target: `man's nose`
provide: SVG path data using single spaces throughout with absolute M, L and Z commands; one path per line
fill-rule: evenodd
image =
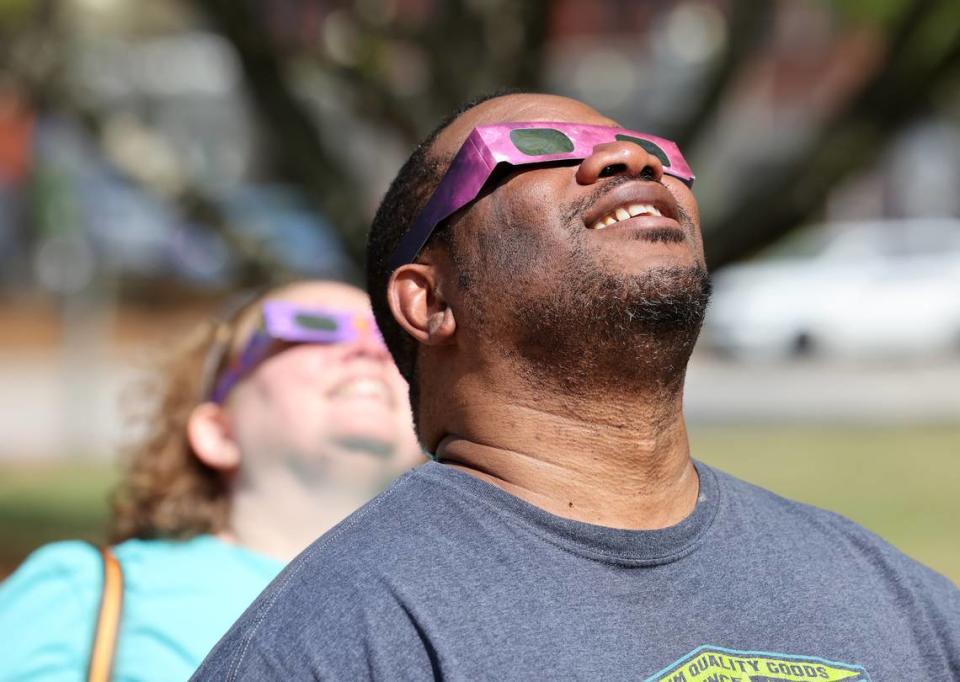
M 663 175 L 663 166 L 660 159 L 635 143 L 626 141 L 617 141 L 595 145 L 592 154 L 582 161 L 576 173 L 577 183 L 586 185 L 595 183 L 599 178 L 617 175 L 638 176 L 648 180 L 659 181 Z

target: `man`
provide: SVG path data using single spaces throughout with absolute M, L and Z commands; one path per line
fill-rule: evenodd
M 368 282 L 377 319 L 398 365 L 409 381 L 420 438 L 437 459 L 408 475 L 314 544 L 275 581 L 205 661 L 198 679 L 444 679 L 839 680 L 945 680 L 960 673 L 960 592 L 944 578 L 916 564 L 873 535 L 838 516 L 788 501 L 691 461 L 681 407 L 685 369 L 709 295 L 691 171 L 673 143 L 626 129 L 578 101 L 546 95 L 510 95 L 481 101 L 461 112 L 416 150 L 387 193 L 370 233 Z

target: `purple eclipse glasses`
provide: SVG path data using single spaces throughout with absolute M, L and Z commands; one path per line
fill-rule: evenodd
M 351 342 L 368 335 L 381 338 L 372 315 L 325 308 L 309 308 L 285 301 L 269 300 L 262 304 L 262 324 L 251 336 L 238 356 L 227 367 L 211 394 L 210 401 L 221 404 L 231 389 L 247 374 L 266 358 L 276 342 L 300 344 L 337 344 Z
M 439 185 L 409 231 L 404 235 L 390 262 L 391 270 L 414 261 L 438 225 L 454 213 L 476 199 L 498 165 L 520 166 L 567 160 L 581 160 L 591 156 L 596 145 L 619 141 L 635 143 L 660 160 L 664 172 L 692 186 L 695 176 L 674 142 L 656 136 L 620 128 L 572 123 L 548 122 L 518 122 L 476 127 L 469 135 L 454 158 Z

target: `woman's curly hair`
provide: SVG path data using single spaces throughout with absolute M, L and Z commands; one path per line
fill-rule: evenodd
M 187 436 L 188 421 L 194 408 L 206 400 L 228 356 L 235 351 L 242 334 L 237 330 L 247 325 L 263 296 L 258 296 L 248 300 L 223 321 L 205 323 L 189 334 L 156 368 L 143 387 L 147 402 L 141 414 L 133 416 L 136 422 L 142 422 L 141 436 L 124 451 L 124 472 L 112 498 L 112 516 L 109 532 L 110 542 L 117 543 L 131 538 L 148 539 L 161 538 L 186 539 L 200 534 L 221 532 L 227 528 L 230 509 L 228 482 L 222 473 L 206 465 L 194 453 Z

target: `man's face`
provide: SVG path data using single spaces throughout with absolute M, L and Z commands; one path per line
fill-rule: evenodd
M 595 147 L 593 155 L 580 162 L 517 168 L 494 184 L 473 204 L 451 218 L 450 226 L 462 296 L 461 314 L 480 337 L 528 360 L 523 364 L 541 379 L 561 376 L 569 382 L 624 375 L 654 362 L 673 362 L 665 357 L 655 357 L 649 339 L 660 336 L 687 354 L 701 323 L 708 290 L 697 204 L 690 189 L 683 182 L 660 173 L 656 159 L 633 143 L 619 142 Z M 445 157 L 454 154 L 474 126 L 509 121 L 563 121 L 612 126 L 619 125 L 578 101 L 553 96 L 519 95 L 493 99 L 465 113 L 438 137 L 432 152 Z M 629 216 L 653 206 L 661 215 Z
M 345 344 L 298 344 L 277 350 L 238 383 L 227 397 L 226 407 L 233 437 L 241 449 L 241 473 L 251 477 L 278 466 L 296 469 L 307 479 L 322 478 L 349 488 L 375 488 L 421 461 L 412 428 L 406 385 L 381 341 L 368 335 Z M 332 283 L 309 283 L 291 286 L 274 297 L 309 307 L 323 307 L 364 314 L 370 313 L 367 296 L 353 287 Z

